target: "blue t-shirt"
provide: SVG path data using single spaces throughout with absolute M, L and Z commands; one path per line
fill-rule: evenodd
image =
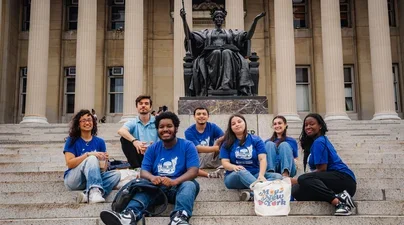
M 156 126 L 155 128 L 155 117 L 150 115 L 150 119 L 148 123 L 144 125 L 141 121 L 138 116 L 133 120 L 130 120 L 124 123 L 123 127 L 125 127 L 132 135 L 132 136 L 141 141 L 148 142 L 156 142 L 158 139 Z
M 194 143 L 195 146 L 212 146 L 214 145 L 214 141 L 220 137 L 224 134 L 222 130 L 215 124 L 213 123 L 207 122 L 203 133 L 199 133 L 196 128 L 195 124 L 189 127 L 185 132 L 185 138 L 190 141 Z
M 266 154 L 265 146 L 263 142 L 260 137 L 254 135 L 248 134 L 245 143 L 239 147 L 239 141 L 237 138 L 229 150 L 225 148 L 225 142 L 220 149 L 220 159 L 229 159 L 231 164 L 242 166 L 249 171 L 252 175 L 259 173 L 259 165 L 258 154 Z M 233 171 L 226 171 L 226 175 L 231 173 Z
M 71 137 L 68 137 L 65 143 L 63 153 L 67 152 L 71 153 L 76 157 L 78 157 L 88 152 L 106 152 L 106 145 L 104 140 L 103 139 L 96 136 L 93 136 L 91 141 L 88 142 L 84 141 L 80 136 L 73 145 L 70 145 L 71 141 Z M 69 169 L 65 171 L 64 176 L 65 177 L 71 169 Z
M 293 158 L 297 158 L 298 156 L 298 146 L 297 142 L 294 138 L 286 136 L 286 137 L 284 141 L 284 142 L 288 143 L 291 147 L 293 151 Z M 272 142 L 276 143 L 279 139 L 277 138 Z M 271 140 L 269 139 L 268 138 L 265 142 L 265 143 Z
M 314 141 L 310 149 L 310 154 L 308 158 L 308 164 L 311 170 L 315 170 L 317 165 L 323 164 L 327 164 L 327 171 L 337 171 L 348 174 L 350 176 L 356 181 L 355 175 L 354 174 L 341 159 L 338 155 L 334 147 L 331 143 L 326 136 L 320 136 Z
M 199 168 L 199 159 L 198 154 L 196 148 L 193 143 L 187 140 L 181 138 L 177 138 L 177 142 L 172 148 L 168 149 L 165 148 L 162 141 L 159 141 L 151 145 L 146 152 L 143 159 L 141 169 L 149 172 L 155 176 L 161 176 L 170 177 L 171 179 L 175 179 L 179 177 L 185 173 L 189 168 L 194 167 Z

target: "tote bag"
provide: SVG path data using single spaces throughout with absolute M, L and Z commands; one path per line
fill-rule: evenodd
M 262 216 L 287 216 L 290 211 L 291 185 L 290 178 L 284 178 L 281 180 L 266 181 L 264 182 L 258 181 L 253 183 L 250 187 L 254 194 L 254 199 L 255 211 L 257 215 Z

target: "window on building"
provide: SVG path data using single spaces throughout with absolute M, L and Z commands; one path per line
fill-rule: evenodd
M 394 90 L 395 109 L 398 113 L 399 112 L 401 107 L 400 102 L 400 94 L 399 83 L 399 75 L 398 64 L 393 64 L 392 70 L 393 74 Z
M 123 111 L 123 89 L 124 77 L 123 79 L 124 72 L 124 68 L 122 67 L 110 67 L 108 71 L 109 88 L 108 89 L 109 113 L 122 113 Z
M 21 68 L 20 69 L 20 106 L 19 104 L 21 114 L 25 114 L 26 99 L 27 83 L 27 67 L 23 67 Z
M 351 11 L 350 0 L 340 0 L 340 17 L 341 27 L 345 27 L 347 28 L 352 27 L 351 20 Z
M 310 80 L 309 67 L 307 66 L 297 66 L 296 69 L 296 91 L 297 111 L 299 112 L 310 111 Z
M 76 71 L 76 67 L 66 67 L 65 70 L 65 87 L 64 85 L 65 91 L 65 113 L 69 114 L 70 113 L 74 113 L 75 97 L 75 81 Z
M 293 9 L 294 27 L 295 29 L 306 28 L 308 28 L 308 0 L 293 0 Z
M 30 12 L 31 0 L 23 0 L 22 23 L 22 31 L 29 31 L 30 23 Z
M 388 4 L 388 10 L 389 22 L 389 26 L 392 27 L 396 27 L 396 21 L 395 4 L 395 0 L 387 0 Z
M 66 10 L 66 24 L 67 30 L 77 30 L 78 16 L 78 0 L 67 0 Z
M 110 21 L 109 22 L 110 26 L 110 30 L 120 30 L 124 29 L 125 21 L 125 1 L 123 0 L 109 0 L 109 17 Z
M 355 92 L 354 73 L 353 66 L 348 65 L 344 65 L 344 85 L 345 99 L 345 103 L 346 111 L 351 111 L 349 112 L 355 111 Z

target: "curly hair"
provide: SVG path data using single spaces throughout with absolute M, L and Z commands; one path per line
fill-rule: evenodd
M 287 126 L 286 127 L 283 133 L 282 132 L 282 137 L 277 141 L 276 146 L 278 146 L 283 142 L 285 141 L 287 133 L 287 130 L 288 126 L 286 125 Z M 273 118 L 272 123 L 273 123 L 275 119 L 281 119 L 284 123 L 287 124 L 287 120 L 286 119 L 284 116 L 278 115 Z M 270 141 L 272 141 L 272 142 L 277 138 L 277 134 L 274 130 L 272 137 L 271 136 Z
M 69 134 L 69 136 L 71 139 L 70 145 L 72 146 L 77 140 L 80 136 L 81 138 L 80 122 L 80 118 L 85 115 L 91 116 L 91 117 L 93 121 L 93 127 L 91 131 L 91 134 L 94 136 L 98 135 L 97 134 L 97 122 L 95 118 L 90 111 L 90 110 L 83 109 L 78 112 L 78 113 L 74 115 L 70 123 Z
M 325 122 L 321 115 L 320 115 L 316 113 L 309 113 L 305 118 L 303 122 L 302 130 L 299 139 L 300 143 L 303 150 L 304 155 L 303 160 L 304 170 L 306 169 L 307 161 L 308 157 L 310 153 L 310 149 L 315 139 L 312 137 L 307 136 L 306 132 L 305 131 L 305 122 L 308 117 L 312 117 L 313 118 L 318 122 L 321 127 L 320 132 L 322 137 L 323 136 L 324 136 L 328 130 Z
M 178 128 L 180 124 L 180 121 L 178 117 L 175 113 L 168 111 L 160 113 L 157 117 L 156 115 L 155 121 L 155 125 L 157 129 L 158 129 L 160 121 L 163 119 L 171 119 L 173 123 L 175 128 Z
M 245 118 L 240 114 L 233 114 L 229 119 L 227 129 L 224 135 L 224 139 L 223 143 L 225 143 L 225 147 L 228 151 L 234 143 L 237 138 L 231 127 L 231 122 L 234 117 L 238 117 L 242 119 L 243 120 L 245 124 L 245 128 L 243 134 L 243 136 L 239 143 L 240 146 L 244 144 L 246 140 L 247 132 L 247 123 Z

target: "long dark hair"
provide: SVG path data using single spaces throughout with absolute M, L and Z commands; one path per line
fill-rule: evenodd
M 247 126 L 246 119 L 240 114 L 233 114 L 229 119 L 227 129 L 224 135 L 224 138 L 225 148 L 229 150 L 234 143 L 237 138 L 234 132 L 232 131 L 231 126 L 231 121 L 234 117 L 238 117 L 242 119 L 244 121 L 245 125 L 245 129 L 243 133 L 243 136 L 239 143 L 240 146 L 244 144 L 246 139 L 247 131 Z
M 75 115 L 73 117 L 70 123 L 69 134 L 69 136 L 71 139 L 70 145 L 72 146 L 77 140 L 80 136 L 81 138 L 80 122 L 80 118 L 85 115 L 91 116 L 91 117 L 93 121 L 93 127 L 91 131 L 92 136 L 96 136 L 97 134 L 97 122 L 95 118 L 89 110 L 83 109 L 82 109 Z
M 302 130 L 299 138 L 300 144 L 303 150 L 304 155 L 303 160 L 304 170 L 306 170 L 307 160 L 310 153 L 310 149 L 315 139 L 315 138 L 307 136 L 305 132 L 305 122 L 308 117 L 312 117 L 313 118 L 318 122 L 321 127 L 320 131 L 321 135 L 319 136 L 324 136 L 328 130 L 325 122 L 321 115 L 320 115 L 316 113 L 309 113 L 305 118 L 303 122 Z
M 286 124 L 286 127 L 283 133 L 282 134 L 281 138 L 275 143 L 276 145 L 277 146 L 278 146 L 283 142 L 285 141 L 287 132 L 287 127 L 288 129 L 286 118 L 284 116 L 278 115 L 273 118 L 272 123 L 273 125 L 274 120 L 279 118 L 280 119 Z M 271 136 L 270 141 L 274 142 L 273 141 L 276 139 L 277 139 L 277 134 L 274 130 L 272 137 Z

